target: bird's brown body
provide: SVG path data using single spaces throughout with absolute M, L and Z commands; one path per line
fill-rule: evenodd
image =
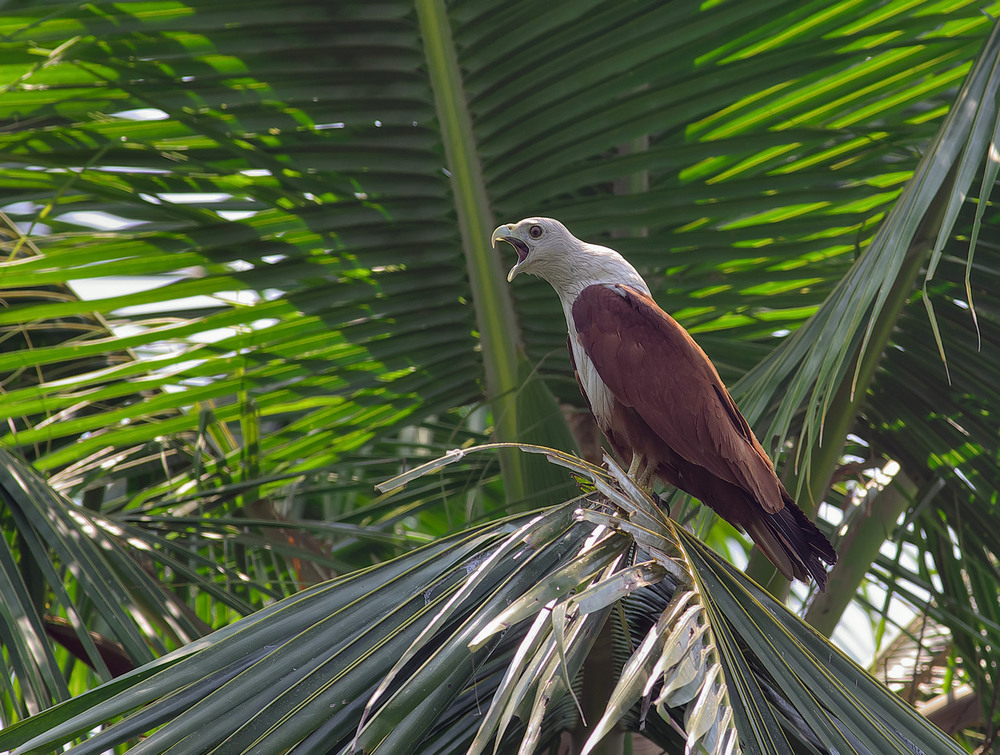
M 568 327 L 570 354 L 580 387 L 595 417 L 617 454 L 631 465 L 641 483 L 654 476 L 685 491 L 712 507 L 720 516 L 747 531 L 764 553 L 786 577 L 806 580 L 810 574 L 824 590 L 827 578 L 824 564 L 834 564 L 837 555 L 827 539 L 803 513 L 779 481 L 767 455 L 727 391 L 711 361 L 683 328 L 655 304 L 643 279 L 627 261 L 614 250 L 582 242 L 571 235 L 560 222 L 546 218 L 532 218 L 496 229 L 492 239 L 509 242 L 518 253 L 518 261 L 508 276 L 509 281 L 520 272 L 530 272 L 549 281 L 560 297 Z
M 710 359 L 681 326 L 658 307 L 648 295 L 627 286 L 592 285 L 581 292 L 571 310 L 578 339 L 613 397 L 610 414 L 595 417 L 617 454 L 626 461 L 638 453 L 648 473 L 706 503 L 723 518 L 747 531 L 769 559 L 785 574 L 805 581 L 811 574 L 822 590 L 827 580 L 823 562 L 834 563 L 837 555 L 823 534 L 803 514 L 777 478 L 768 457 L 729 394 Z

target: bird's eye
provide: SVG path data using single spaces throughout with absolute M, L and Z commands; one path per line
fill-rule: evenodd
M 531 238 L 536 239 L 540 238 L 543 233 L 543 229 L 538 225 L 534 225 L 529 228 L 529 234 Z

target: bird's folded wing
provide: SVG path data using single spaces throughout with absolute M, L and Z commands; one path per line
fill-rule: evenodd
M 682 326 L 657 306 L 649 295 L 619 283 L 587 286 L 574 302 L 572 313 L 580 342 L 605 384 L 619 402 L 633 408 L 651 428 L 678 456 L 747 491 L 764 509 L 773 513 L 783 509 L 781 489 L 769 459 L 733 401 L 709 359 Z

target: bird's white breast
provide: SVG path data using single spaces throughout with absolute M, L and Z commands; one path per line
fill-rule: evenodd
M 611 427 L 614 397 L 580 343 L 573 315 L 573 304 L 585 289 L 593 285 L 607 286 L 618 293 L 617 286 L 625 285 L 647 294 L 649 290 L 645 282 L 633 266 L 617 252 L 605 247 L 583 243 L 573 238 L 574 243 L 568 246 L 558 261 L 548 258 L 546 267 L 536 272 L 551 284 L 560 298 L 568 328 L 570 344 L 581 385 L 599 425 L 606 432 Z
M 581 345 L 572 314 L 572 306 L 563 301 L 563 306 L 568 328 L 569 341 L 581 386 L 589 402 L 593 413 L 599 425 L 603 428 L 610 426 L 614 397 L 599 374 L 594 364 Z

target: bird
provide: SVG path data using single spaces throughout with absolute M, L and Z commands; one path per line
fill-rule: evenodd
M 533 217 L 497 227 L 490 238 L 493 249 L 502 241 L 514 248 L 518 259 L 507 275 L 508 283 L 523 272 L 545 279 L 558 295 L 567 324 L 570 359 L 581 391 L 603 434 L 623 462 L 629 461 L 629 476 L 650 493 L 654 478 L 688 493 L 746 532 L 785 578 L 807 582 L 810 574 L 822 592 L 827 587 L 827 565 L 834 565 L 838 556 L 827 538 L 797 505 L 776 475 L 771 460 L 724 385 L 713 363 L 688 332 L 655 302 L 644 279 L 621 254 L 610 248 L 580 241 L 558 219 Z

